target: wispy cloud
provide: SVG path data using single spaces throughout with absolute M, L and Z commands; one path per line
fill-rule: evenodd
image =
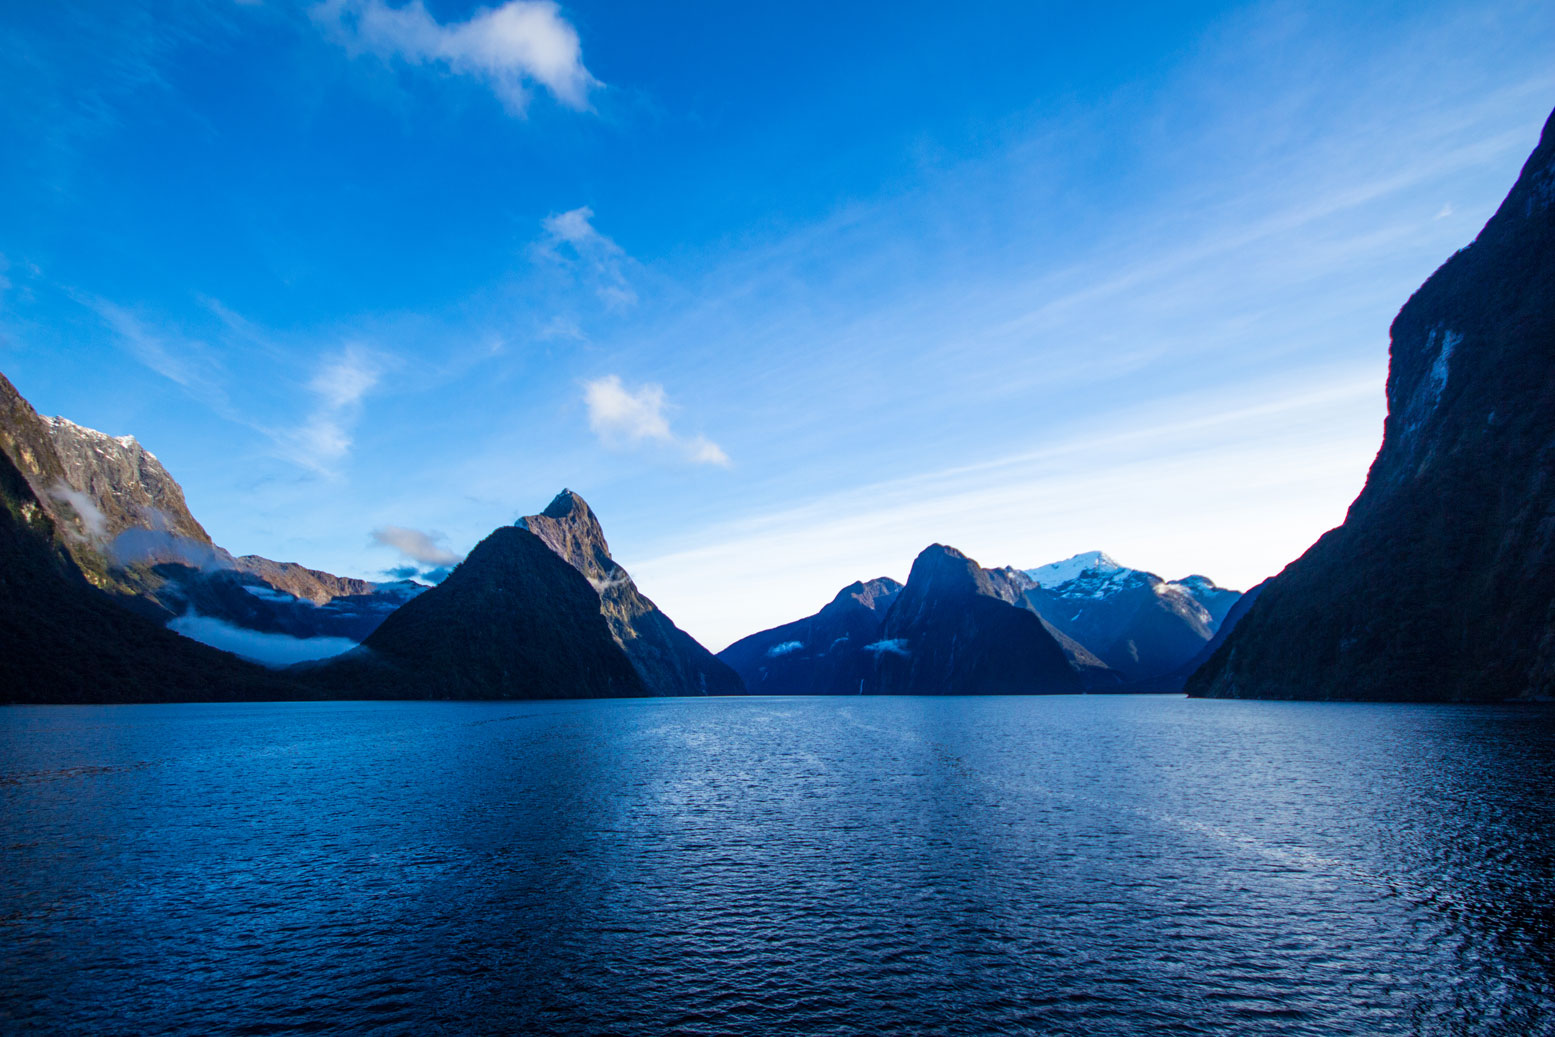
M 627 275 L 630 259 L 619 245 L 593 225 L 594 212 L 590 207 L 584 206 L 552 215 L 542 220 L 543 235 L 536 247 L 537 255 L 546 260 L 572 268 L 599 299 L 612 309 L 625 309 L 638 301 Z
M 224 372 L 213 351 L 206 343 L 155 327 L 128 309 L 102 299 L 80 297 L 113 332 L 120 345 L 144 366 L 173 382 L 223 416 L 232 417 L 233 411 L 224 384 Z
M 709 464 L 727 467 L 731 463 L 727 453 L 713 441 L 702 435 L 683 437 L 672 430 L 667 412 L 670 408 L 664 388 L 656 383 L 646 383 L 634 389 L 628 388 L 616 374 L 585 382 L 584 399 L 588 412 L 590 426 L 603 444 L 614 449 L 628 449 L 650 444 L 668 447 L 694 464 Z
M 1300 387 L 1270 382 L 1251 399 L 1226 391 L 1161 401 L 1124 423 L 1077 428 L 1037 449 L 971 464 L 870 483 L 726 522 L 685 530 L 665 553 L 623 560 L 641 586 L 685 628 L 714 648 L 745 634 L 811 613 L 850 581 L 886 575 L 904 579 L 916 553 L 934 540 L 958 547 L 985 565 L 1034 566 L 1098 545 L 1171 578 L 1204 571 L 1225 585 L 1243 588 L 1271 574 L 1341 520 L 1374 452 L 1384 402 L 1376 373 L 1335 368 Z M 761 586 L 762 594 L 734 614 L 707 586 Z
M 364 398 L 379 382 L 382 366 L 379 359 L 361 347 L 351 346 L 325 361 L 306 387 L 315 399 L 315 406 L 300 423 L 274 436 L 289 459 L 320 474 L 332 476 L 353 445 L 353 430 L 360 417 Z
M 590 91 L 600 84 L 583 65 L 578 31 L 562 17 L 558 5 L 547 0 L 512 0 L 497 7 L 478 11 L 464 22 L 438 24 L 420 0 L 395 8 L 380 0 L 327 0 L 313 9 L 314 18 L 351 49 L 417 65 L 441 66 L 454 74 L 471 76 L 486 82 L 512 113 L 523 114 L 530 98 L 528 83 L 539 83 L 562 104 L 578 110 L 587 108 Z

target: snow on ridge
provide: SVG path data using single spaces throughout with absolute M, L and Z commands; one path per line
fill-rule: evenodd
M 773 646 L 765 653 L 768 658 L 774 658 L 793 653 L 804 648 L 803 642 L 797 641 L 786 641 Z
M 155 461 L 155 456 L 138 443 L 134 435 L 113 436 L 99 430 L 84 426 L 61 416 L 56 415 L 52 417 L 40 417 L 43 422 L 47 424 L 52 432 L 67 428 L 81 435 L 87 439 L 102 444 L 112 443 L 126 450 L 138 449 Z
M 1080 553 L 1066 559 L 1023 571 L 1027 575 L 1043 587 L 1052 588 L 1071 581 L 1089 572 L 1109 573 L 1124 570 L 1122 566 L 1104 552 L 1098 550 Z

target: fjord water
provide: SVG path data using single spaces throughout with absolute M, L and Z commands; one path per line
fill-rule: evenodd
M 11 708 L 0 713 L 0 1027 L 7 1032 L 173 1034 L 317 1032 L 446 1033 L 1542 1033 L 1555 1032 L 1555 714 L 1549 709 L 1200 701 L 1169 697 L 637 700 L 540 703 L 354 703 Z

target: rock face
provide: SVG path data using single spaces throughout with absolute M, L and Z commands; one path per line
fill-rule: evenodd
M 1555 122 L 1553 115 L 1513 189 L 1472 245 L 1451 257 L 1403 307 L 1392 326 L 1383 445 L 1347 518 L 1271 581 L 1221 647 L 1190 679 L 1188 692 L 1200 696 L 1388 700 L 1497 700 L 1555 696 Z
M 216 619 L 243 629 L 298 638 L 327 637 L 364 638 L 394 609 L 424 588 L 408 583 L 381 584 L 346 578 L 256 556 L 234 557 L 217 545 L 190 512 L 181 487 L 158 459 L 130 436 L 110 436 L 59 417 L 40 417 L 4 376 L 0 374 L 0 448 L 26 480 L 37 502 L 47 513 L 73 561 L 92 584 L 113 593 L 121 604 L 161 624 L 189 614 Z
M 55 450 L 62 463 L 65 481 L 72 490 L 84 495 L 101 518 L 106 538 L 110 543 L 125 531 L 138 529 L 163 533 L 211 548 L 211 537 L 190 513 L 181 488 L 156 457 L 139 444 L 133 436 L 113 437 L 59 417 L 41 419 L 47 427 Z
M 581 573 L 560 558 L 534 534 L 516 527 L 503 527 L 479 543 L 445 581 L 392 613 L 361 646 L 330 662 L 304 669 L 307 679 L 332 693 L 365 697 L 508 699 L 627 697 L 651 693 L 614 637 L 600 609 L 599 595 Z
M 1194 576 L 1171 583 L 1152 573 L 1125 567 L 1098 551 L 1024 573 L 1040 582 L 1023 592 L 1024 601 L 1065 635 L 1088 649 L 1128 684 L 1153 683 L 1178 670 L 1204 648 L 1240 594 L 1219 587 L 1206 577 Z
M 535 535 L 585 578 L 597 593 L 599 609 L 615 639 L 630 660 L 650 694 L 666 696 L 742 694 L 745 689 L 737 673 L 673 623 L 656 605 L 639 591 L 625 570 L 612 559 L 599 522 L 585 501 L 571 490 L 563 490 L 542 513 L 521 518 L 516 525 Z
M 876 655 L 864 647 L 878 641 L 883 618 L 903 587 L 888 577 L 853 583 L 839 592 L 829 604 L 812 616 L 746 637 L 720 652 L 718 657 L 735 670 L 750 692 L 766 694 L 858 694 L 874 676 Z
M 1085 688 L 1061 647 L 1036 614 L 1005 599 L 1002 577 L 988 573 L 956 549 L 936 544 L 924 550 L 914 562 L 908 580 L 885 616 L 878 640 L 868 648 L 876 655 L 876 671 L 872 690 L 882 694 L 1030 694 L 1080 692 Z
M 67 547 L 67 538 L 6 449 L 0 452 L 0 645 L 4 645 L 0 703 L 108 703 L 274 699 L 307 697 L 314 693 L 300 684 L 183 637 L 121 607 L 113 598 L 87 581 Z

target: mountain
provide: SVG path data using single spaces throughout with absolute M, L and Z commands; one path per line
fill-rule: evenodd
M 740 639 L 717 655 L 737 673 L 749 692 L 767 694 L 857 694 L 873 678 L 876 654 L 865 647 L 877 642 L 885 614 L 903 587 L 888 577 L 853 583 L 842 589 L 830 603 L 812 616 Z
M 1019 694 L 1080 692 L 1085 687 L 1057 641 L 1034 612 L 1009 602 L 1001 592 L 1007 574 L 991 574 L 956 549 L 935 543 L 923 551 L 914 561 L 908 580 L 883 618 L 877 641 L 865 647 L 877 657 L 871 690 L 881 694 Z
M 1106 573 L 1118 571 L 1124 567 L 1102 551 L 1090 551 L 1078 554 L 1064 560 L 1047 564 L 1024 572 L 1030 579 L 1044 587 L 1054 587 L 1074 579 L 1087 572 Z
M 299 647 L 265 638 L 361 640 L 398 606 L 425 588 L 411 583 L 375 584 L 250 555 L 236 558 L 215 543 L 189 510 L 182 488 L 159 460 L 132 436 L 111 436 L 60 417 L 41 417 L 5 377 L 0 374 L 0 449 L 28 483 L 34 499 L 48 514 L 74 564 L 92 584 L 115 595 L 122 605 L 198 639 L 287 660 Z M 317 653 L 340 650 L 335 641 L 317 641 L 301 649 Z
M 737 673 L 673 623 L 652 601 L 640 592 L 626 571 L 612 559 L 599 520 L 580 496 L 564 488 L 542 513 L 521 518 L 516 525 L 535 535 L 585 578 L 597 593 L 599 609 L 617 643 L 622 647 L 651 695 L 740 695 L 745 689 Z
M 1093 551 L 1023 573 L 1036 583 L 1023 592 L 1023 600 L 1060 632 L 1086 648 L 1127 683 L 1154 682 L 1177 671 L 1204 648 L 1240 595 L 1219 587 L 1206 577 L 1196 575 L 1171 583 L 1152 573 L 1125 567 L 1101 552 Z
M 1258 598 L 1269 581 L 1267 580 L 1254 586 L 1239 596 L 1235 603 L 1228 611 L 1213 637 L 1191 658 L 1171 674 L 1161 678 L 1159 691 L 1183 691 L 1190 677 L 1205 664 L 1228 638 Z
M 1383 444 L 1345 521 L 1272 579 L 1225 642 L 1188 682 L 1190 695 L 1226 697 L 1479 701 L 1555 696 L 1555 119 L 1552 115 L 1514 187 L 1473 243 L 1447 260 L 1404 305 L 1392 325 Z
M 151 620 L 123 608 L 109 594 L 88 582 L 67 546 L 68 536 L 6 450 L 0 450 L 0 645 L 5 645 L 0 703 L 111 703 L 276 699 L 308 697 L 314 692 L 291 680 L 174 633 Z M 36 459 L 35 445 L 26 446 Z
M 625 697 L 650 694 L 601 612 L 599 595 L 586 578 L 533 533 L 518 527 L 501 527 L 480 542 L 443 582 L 393 612 L 360 646 L 332 660 L 301 669 L 301 676 L 322 689 L 348 697 L 502 699 Z

